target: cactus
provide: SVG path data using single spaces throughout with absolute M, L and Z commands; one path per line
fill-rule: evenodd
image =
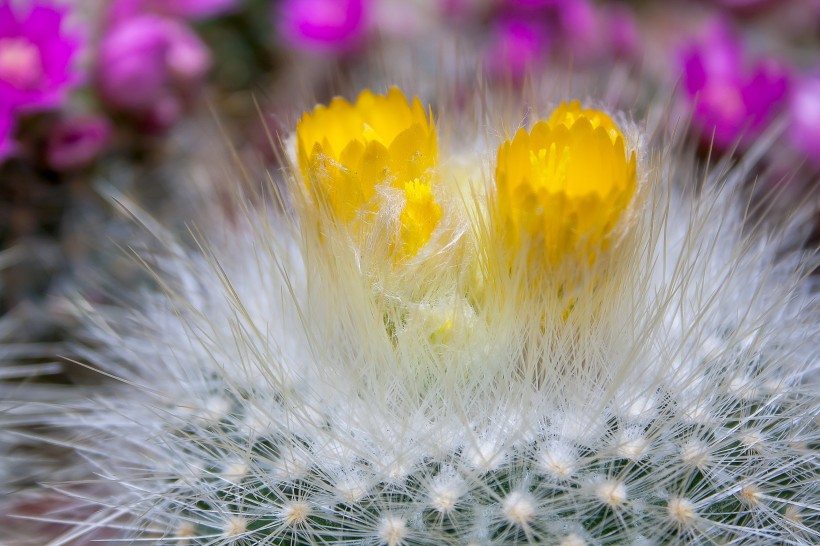
M 741 187 L 751 171 L 748 163 L 713 168 L 696 190 L 688 163 L 623 118 L 564 104 L 541 128 L 516 135 L 495 157 L 482 138 L 437 151 L 432 116 L 395 90 L 384 97 L 363 94 L 355 105 L 339 100 L 304 116 L 290 145 L 294 148 L 283 212 L 258 207 L 201 221 L 192 246 L 180 235 L 151 226 L 158 247 L 140 255 L 152 277 L 142 288 L 122 287 L 130 303 L 107 307 L 74 299 L 86 326 L 79 354 L 118 382 L 93 398 L 64 399 L 51 420 L 86 461 L 95 479 L 58 488 L 98 508 L 79 519 L 58 545 L 104 527 L 121 530 L 123 539 L 156 544 L 364 545 L 811 544 L 820 540 L 817 359 L 818 308 L 808 276 L 814 257 L 788 248 L 790 227 L 755 226 L 744 215 Z M 586 193 L 571 190 L 582 163 L 603 164 L 593 175 L 597 186 Z M 357 125 L 365 128 L 360 135 L 336 132 Z M 619 168 L 623 179 L 606 181 Z

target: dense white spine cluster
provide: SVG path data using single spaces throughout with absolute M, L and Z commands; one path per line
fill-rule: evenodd
M 645 210 L 634 219 L 641 231 L 602 318 L 599 307 L 578 302 L 570 317 L 537 327 L 521 322 L 547 312 L 502 304 L 460 312 L 460 302 L 416 301 L 406 307 L 420 314 L 393 320 L 389 294 L 361 273 L 362 258 L 320 257 L 322 250 L 292 223 L 259 212 L 231 222 L 208 218 L 218 228 L 200 248 L 188 251 L 165 240 L 164 254 L 150 261 L 156 285 L 131 296 L 140 305 L 127 309 L 78 306 L 86 318 L 88 341 L 83 356 L 121 382 L 97 397 L 61 401 L 50 421 L 87 460 L 98 483 L 62 484 L 60 490 L 99 504 L 55 545 L 104 525 L 121 530 L 123 538 L 159 544 L 380 545 L 653 544 L 812 544 L 820 541 L 820 488 L 817 363 L 818 308 L 803 279 L 808 257 L 784 253 L 778 234 L 761 230 L 745 236 L 735 193 L 746 172 L 730 170 L 721 190 L 711 178 L 698 196 L 679 184 L 668 157 L 652 166 Z M 449 305 L 447 342 L 429 332 L 428 318 Z

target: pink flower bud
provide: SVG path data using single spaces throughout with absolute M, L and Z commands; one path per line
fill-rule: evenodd
M 278 19 L 277 24 L 282 38 L 289 47 L 316 53 L 343 53 L 360 45 L 364 38 L 370 17 L 371 7 L 371 0 L 283 0 L 276 14 Z
M 210 68 L 211 59 L 209 50 L 197 36 L 183 27 L 178 27 L 169 36 L 166 57 L 167 66 L 170 74 L 176 83 L 183 88 L 187 86 L 198 86 Z
M 50 129 L 46 144 L 46 162 L 52 168 L 59 171 L 71 170 L 86 166 L 93 162 L 107 145 L 111 137 L 111 127 L 106 118 L 92 116 L 63 119 L 58 120 Z
M 194 33 L 179 21 L 153 15 L 142 15 L 126 19 L 117 24 L 104 36 L 100 48 L 97 69 L 97 82 L 101 96 L 110 107 L 146 121 L 157 122 L 161 120 L 160 127 L 166 127 L 176 120 L 199 89 L 210 65 L 210 54 L 206 47 Z

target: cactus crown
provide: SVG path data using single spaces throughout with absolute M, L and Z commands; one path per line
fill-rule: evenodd
M 148 292 L 129 318 L 99 310 L 87 324 L 99 347 L 92 355 L 99 365 L 127 379 L 130 386 L 110 399 L 75 402 L 73 431 L 103 480 L 96 491 L 79 490 L 84 499 L 100 494 L 101 512 L 79 524 L 77 532 L 113 523 L 127 529 L 128 536 L 164 544 L 351 544 L 418 545 L 812 543 L 819 538 L 816 396 L 805 382 L 816 355 L 799 280 L 800 262 L 784 266 L 773 250 L 757 251 L 750 236 L 741 236 L 730 193 L 708 184 L 698 198 L 676 189 L 674 162 L 665 155 L 649 173 L 635 128 L 575 102 L 561 105 L 548 119 L 502 143 L 489 170 L 481 154 L 455 146 L 440 154 L 430 110 L 394 89 L 382 97 L 365 90 L 353 104 L 339 98 L 304 115 L 296 128 L 292 199 L 300 220 L 290 225 L 260 213 L 234 223 L 229 243 L 212 244 L 207 251 L 170 251 L 155 268 L 166 292 Z M 727 183 L 739 184 L 745 173 L 737 169 Z

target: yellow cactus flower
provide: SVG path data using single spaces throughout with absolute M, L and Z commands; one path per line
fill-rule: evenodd
M 496 176 L 498 196 L 498 211 L 505 235 L 514 249 L 528 244 L 527 252 L 543 254 L 548 265 L 557 265 L 569 258 L 590 264 L 594 262 L 598 253 L 608 245 L 610 234 L 629 204 L 636 188 L 636 160 L 634 152 L 627 154 L 623 135 L 610 117 L 601 111 L 582 108 L 579 102 L 563 103 L 548 120 L 536 123 L 529 133 L 523 128 L 498 148 Z
M 334 98 L 327 107 L 322 105 L 303 115 L 297 126 L 298 163 L 305 185 L 319 205 L 326 208 L 336 222 L 349 225 L 362 213 L 378 211 L 379 204 L 375 200 L 377 186 L 385 185 L 404 191 L 406 202 L 400 216 L 401 231 L 399 247 L 403 256 L 415 255 L 427 241 L 441 218 L 441 207 L 434 202 L 432 190 L 433 173 L 437 158 L 437 140 L 432 115 L 426 111 L 416 96 L 410 103 L 400 89 L 393 87 L 384 95 L 375 95 L 369 90 L 364 90 L 353 104 L 342 98 Z

